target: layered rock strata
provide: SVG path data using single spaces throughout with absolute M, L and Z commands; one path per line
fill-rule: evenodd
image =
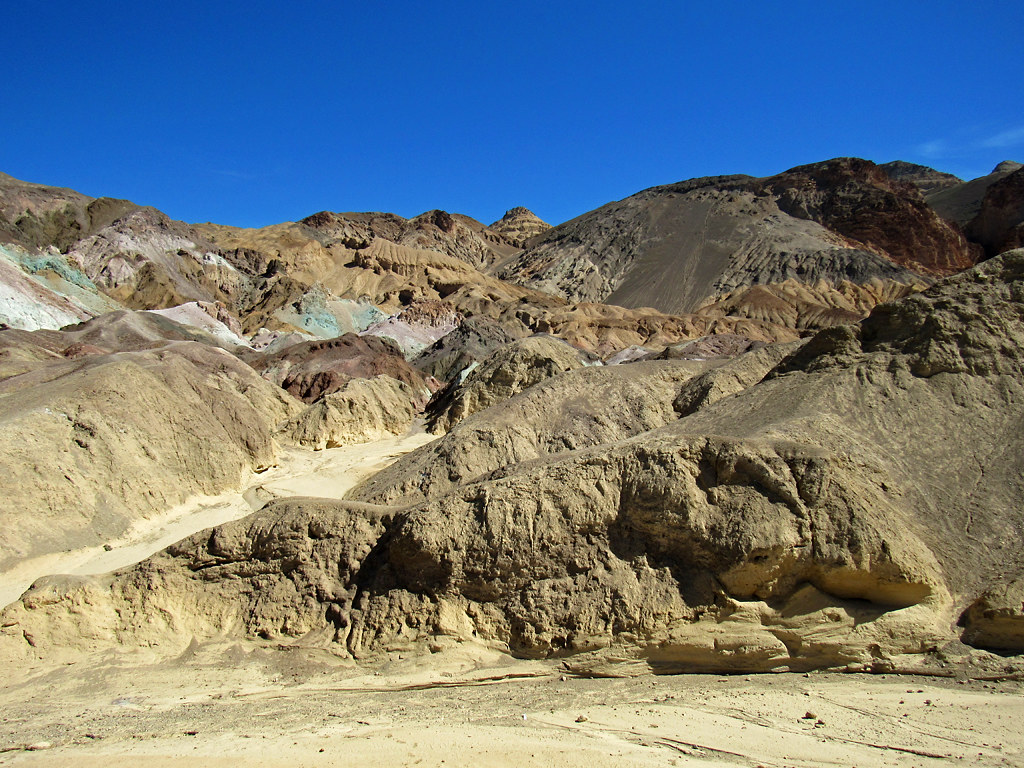
M 605 673 L 626 661 L 663 671 L 800 669 L 851 664 L 885 670 L 954 639 L 1020 652 L 1020 614 L 1013 602 L 1024 565 L 1017 545 L 1024 531 L 1019 505 L 1024 477 L 1018 415 L 1024 388 L 1024 252 L 1014 251 L 902 301 L 880 306 L 862 324 L 823 331 L 767 370 L 722 379 L 716 392 L 707 361 L 666 361 L 570 371 L 465 420 L 444 439 L 411 455 L 358 491 L 360 501 L 288 500 L 273 503 L 255 516 L 192 537 L 130 570 L 98 579 L 40 582 L 3 616 L 5 653 L 160 642 L 172 653 L 195 638 L 234 633 L 281 642 L 316 643 L 355 657 L 440 642 L 482 642 L 528 657 L 563 656 L 579 672 Z M 574 379 L 572 408 L 530 415 L 529 401 Z M 561 412 L 566 434 L 590 436 L 580 445 L 551 440 L 551 451 L 536 436 L 559 431 L 546 420 Z M 636 386 L 639 411 L 633 419 L 625 392 Z M 620 397 L 610 402 L 596 388 L 601 382 Z

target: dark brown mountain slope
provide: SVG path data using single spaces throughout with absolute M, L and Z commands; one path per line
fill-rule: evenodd
M 893 180 L 912 183 L 924 195 L 953 187 L 963 183 L 963 180 L 952 174 L 941 172 L 927 166 L 897 160 L 882 164 L 878 166 Z
M 984 247 L 986 254 L 990 257 L 1011 249 L 1024 246 L 1024 167 L 1018 165 L 1016 169 L 991 184 L 986 190 L 978 213 L 965 228 L 967 235 Z M 1001 163 L 1000 167 L 1010 165 Z
M 873 279 L 912 283 L 924 275 L 949 274 L 972 264 L 977 254 L 954 224 L 944 221 L 929 208 L 912 185 L 891 180 L 881 169 L 866 161 L 845 158 L 797 168 L 764 180 L 743 176 L 705 178 L 649 189 L 554 228 L 500 271 L 499 276 L 576 300 L 604 301 L 629 307 L 650 306 L 672 314 L 692 311 L 709 298 L 755 284 L 778 283 L 787 280 L 865 283 Z

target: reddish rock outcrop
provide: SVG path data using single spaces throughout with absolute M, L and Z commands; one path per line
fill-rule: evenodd
M 882 168 L 869 161 L 853 158 L 839 158 L 795 168 L 755 184 L 763 184 L 775 195 L 780 209 L 792 216 L 815 221 L 831 230 L 887 257 L 895 263 L 920 273 L 935 275 L 949 275 L 972 266 L 981 255 L 977 247 L 969 243 L 957 225 L 943 219 L 927 205 L 915 185 L 890 178 Z
M 277 353 L 269 355 L 249 355 L 249 362 L 267 378 L 305 402 L 312 403 L 324 396 L 337 391 L 353 378 L 370 378 L 380 375 L 386 375 L 405 383 L 417 392 L 428 393 L 424 377 L 406 362 L 397 346 L 389 339 L 351 334 L 324 341 L 311 341 L 293 345 Z

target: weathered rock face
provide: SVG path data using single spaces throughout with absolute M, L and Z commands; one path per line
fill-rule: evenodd
M 493 404 L 509 398 L 545 379 L 566 371 L 580 368 L 598 361 L 566 343 L 547 336 L 533 336 L 509 344 L 495 351 L 477 366 L 470 366 L 446 387 L 435 394 L 426 408 L 428 430 L 436 434 L 442 434 L 464 418 Z
M 241 347 L 249 346 L 249 342 L 244 338 L 244 331 L 240 323 L 221 302 L 189 302 L 185 304 L 158 310 L 150 310 L 155 314 L 160 315 L 210 334 L 230 345 Z
M 399 347 L 407 358 L 413 358 L 439 339 L 453 331 L 463 322 L 464 318 L 451 304 L 443 301 L 418 301 L 411 304 L 396 315 L 374 324 L 363 331 L 363 335 L 384 337 L 393 340 Z
M 498 221 L 491 224 L 489 228 L 503 236 L 507 241 L 518 248 L 525 248 L 529 241 L 551 229 L 551 225 L 543 221 L 527 208 L 519 206 L 511 209 Z
M 212 244 L 202 238 L 189 225 L 169 219 L 166 215 L 152 208 L 135 208 L 106 226 L 75 242 L 68 251 L 68 257 L 78 265 L 86 275 L 109 295 L 128 306 L 137 309 L 165 308 L 193 301 L 220 301 L 234 305 L 254 289 L 252 276 L 241 273 L 220 254 Z
M 963 183 L 963 180 L 952 174 L 941 172 L 929 167 L 903 161 L 894 161 L 877 166 L 893 180 L 911 183 L 925 196 L 934 192 L 951 188 Z
M 25 330 L 54 329 L 86 320 L 95 315 L 119 309 L 120 305 L 103 294 L 79 271 L 69 264 L 64 256 L 57 253 L 33 254 L 16 245 L 0 245 L 0 326 Z
M 666 314 L 649 308 L 629 309 L 613 305 L 585 302 L 541 311 L 524 306 L 514 313 L 529 330 L 538 333 L 547 333 L 562 339 L 576 347 L 607 357 L 632 346 L 658 347 L 710 334 L 729 333 L 743 335 L 758 341 L 790 341 L 800 337 L 797 330 L 751 318 L 715 316 L 711 311 L 705 316 L 698 313 L 678 316 Z
M 235 346 L 199 329 L 183 325 L 157 313 L 119 310 L 58 330 L 41 330 L 30 332 L 11 329 L 0 331 L 0 379 L 19 374 L 35 366 L 27 368 L 12 361 L 30 358 L 45 362 L 67 358 L 71 359 L 91 355 L 105 355 L 117 352 L 141 351 L 165 346 L 170 342 L 190 341 L 230 350 Z
M 478 269 L 484 269 L 516 252 L 516 247 L 496 232 L 468 216 L 433 210 L 408 220 L 394 214 L 366 213 L 343 213 L 321 212 L 302 220 L 302 224 L 314 229 L 329 242 L 336 243 L 351 249 L 365 249 L 376 237 L 412 248 L 439 252 L 467 263 Z
M 221 301 L 238 314 L 248 313 L 261 299 L 260 292 L 267 282 L 226 260 L 216 247 L 191 226 L 172 220 L 157 210 L 125 201 L 105 198 L 95 199 L 69 190 L 22 182 L 0 173 L 0 238 L 20 245 L 32 253 L 31 259 L 22 259 L 22 268 L 49 280 L 53 288 L 84 310 L 74 318 L 79 320 L 124 306 L 136 309 L 160 309 L 193 301 L 208 302 Z M 93 295 L 102 290 L 112 300 L 107 307 Z
M 307 403 L 311 403 L 342 388 L 351 379 L 385 375 L 409 385 L 412 390 L 424 397 L 427 390 L 424 378 L 406 362 L 398 346 L 389 339 L 373 336 L 346 334 L 335 339 L 298 343 L 272 354 L 249 353 L 244 357 L 267 379 L 282 387 L 291 394 Z
M 672 303 L 707 304 L 707 289 L 719 294 L 759 281 L 835 273 L 855 277 L 876 273 L 857 264 L 882 258 L 865 252 L 851 262 L 849 243 L 808 222 L 769 228 L 794 247 L 782 266 L 768 258 L 758 235 L 727 277 L 709 282 L 682 274 L 679 284 L 651 277 L 659 271 L 643 267 L 611 300 L 634 305 L 632 309 L 563 299 L 485 274 L 518 253 L 507 237 L 465 217 L 435 210 L 409 220 L 389 214 L 318 214 L 300 222 L 247 230 L 210 224 L 189 225 L 171 220 L 154 209 L 94 200 L 73 192 L 10 181 L 7 198 L 0 183 L 0 207 L 8 205 L 14 221 L 35 222 L 33 239 L 11 224 L 20 240 L 66 246 L 67 254 L 35 254 L 32 261 L 0 273 L 0 291 L 20 308 L 10 320 L 26 327 L 55 326 L 122 306 L 167 310 L 187 320 L 186 306 L 218 306 L 221 336 L 258 337 L 258 349 L 280 338 L 277 349 L 300 333 L 319 340 L 370 330 L 395 337 L 411 358 L 450 328 L 394 316 L 431 303 L 446 302 L 458 315 L 489 320 L 503 326 L 510 337 L 546 332 L 606 357 L 633 345 L 659 346 L 710 333 L 735 333 L 766 341 L 793 339 L 831 321 L 854 317 L 832 309 L 832 298 L 815 312 L 803 296 L 794 298 L 801 306 L 775 307 L 766 315 L 805 323 L 799 329 L 759 319 L 763 312 L 752 304 L 732 317 L 713 310 L 702 316 L 668 314 L 649 307 L 662 294 Z M 722 198 L 720 219 L 695 213 L 701 222 L 714 220 L 727 240 L 747 213 Z M 90 285 L 64 292 L 71 302 L 38 290 L 37 276 L 63 288 L 73 271 Z M 74 226 L 38 224 L 50 209 L 64 211 L 70 204 Z M 701 205 L 727 193 L 690 184 Z M 531 228 L 530 216 L 514 208 L 506 224 Z M 632 242 L 639 233 L 628 215 L 617 238 Z M 786 304 L 791 293 L 777 293 L 773 304 Z M 808 235 L 807 226 L 830 242 L 822 251 L 821 237 Z M 574 266 L 567 280 L 581 277 Z M 883 258 L 882 272 L 893 269 Z
M 711 298 L 695 312 L 703 318 L 747 318 L 764 323 L 766 327 L 775 326 L 791 329 L 800 333 L 856 322 L 866 317 L 870 310 L 878 304 L 899 299 L 925 288 L 927 283 L 922 280 L 909 283 L 876 279 L 860 284 L 845 280 L 835 285 L 821 281 L 811 284 L 792 279 L 778 284 L 756 285 Z
M 966 643 L 983 648 L 1020 653 L 1024 646 L 1024 578 L 1018 578 L 1008 583 L 1002 582 L 985 591 L 961 616 L 960 624 L 965 628 L 963 638 Z
M 114 539 L 136 521 L 185 501 L 190 495 L 216 493 L 238 486 L 245 474 L 276 463 L 276 426 L 298 410 L 299 404 L 226 351 L 190 340 L 147 344 L 151 348 L 113 353 L 82 340 L 104 341 L 102 331 L 112 331 L 109 326 L 69 332 L 0 332 L 5 353 L 21 349 L 22 368 L 0 381 L 0 451 L 5 473 L 4 537 L 0 549 L 0 568 L 20 559 Z M 35 360 L 27 361 L 24 353 L 36 350 Z
M 1005 251 L 1024 246 L 1024 167 L 1019 167 L 993 183 L 987 188 L 978 213 L 966 227 L 966 232 L 969 237 L 983 246 L 987 255 L 991 257 Z
M 987 189 L 993 184 L 1020 169 L 1022 164 L 1010 161 L 1003 161 L 996 166 L 990 174 L 943 189 L 934 190 L 926 195 L 926 202 L 943 217 L 962 226 L 967 226 L 980 211 Z
M 692 312 L 710 297 L 753 285 L 798 280 L 804 283 L 883 280 L 911 283 L 925 275 L 950 274 L 973 264 L 978 254 L 955 225 L 942 219 L 924 203 L 919 192 L 909 184 L 892 180 L 881 169 L 866 161 L 844 158 L 795 169 L 762 180 L 744 176 L 713 177 L 653 188 L 608 205 L 554 228 L 501 269 L 498 276 L 578 301 L 604 301 L 629 307 L 649 306 L 670 313 Z
M 317 450 L 370 441 L 390 435 L 402 434 L 409 430 L 418 413 L 414 403 L 422 400 L 422 394 L 415 391 L 407 384 L 384 374 L 370 379 L 351 379 L 337 390 L 322 397 L 282 426 L 280 436 L 286 441 Z
M 457 487 L 514 465 L 563 453 L 613 444 L 677 421 L 682 408 L 690 412 L 735 392 L 759 380 L 800 342 L 784 345 L 771 345 L 732 360 L 724 357 L 713 360 L 680 359 L 637 362 L 619 366 L 581 368 L 546 379 L 508 400 L 498 402 L 460 422 L 428 450 L 414 451 L 352 491 L 351 498 L 383 504 L 408 504 L 452 492 Z
M 417 369 L 441 382 L 446 382 L 474 363 L 478 363 L 499 348 L 527 335 L 528 331 L 510 324 L 503 324 L 486 317 L 467 318 L 456 328 L 422 351 L 412 362 Z
M 99 230 L 140 207 L 128 201 L 105 198 L 95 199 L 69 189 L 60 188 L 20 181 L 0 172 L 0 241 L 11 242 L 32 249 L 53 246 L 64 252 L 76 241 Z
M 240 632 L 269 639 L 320 643 L 357 656 L 443 637 L 503 646 L 520 656 L 567 656 L 576 670 L 604 672 L 624 660 L 666 671 L 797 669 L 853 663 L 884 669 L 951 639 L 1019 651 L 1023 521 L 1019 501 L 1024 490 L 1019 408 L 1024 392 L 1024 251 L 1014 251 L 902 301 L 877 307 L 863 324 L 824 331 L 777 363 L 769 346 L 714 368 L 709 361 L 663 361 L 569 371 L 471 417 L 439 441 L 405 458 L 358 491 L 360 498 L 397 506 L 301 499 L 273 503 L 255 516 L 192 537 L 135 568 L 98 580 L 41 582 L 3 615 L 4 653 L 48 653 L 54 646 L 95 647 L 160 640 L 172 653 L 193 638 Z
M 958 228 L 940 217 L 928 206 L 912 186 L 891 180 L 884 171 L 870 162 L 853 158 L 838 159 L 795 168 L 764 181 L 774 195 L 781 210 L 793 216 L 818 222 L 832 231 L 883 255 L 894 263 L 916 272 L 931 275 L 953 274 L 974 264 L 980 255 Z

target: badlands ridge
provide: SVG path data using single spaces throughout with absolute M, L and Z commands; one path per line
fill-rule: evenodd
M 193 499 L 249 489 L 240 517 L 199 531 L 113 573 L 43 576 L 0 614 L 0 655 L 8 665 L 79 663 L 115 651 L 165 660 L 228 641 L 266 650 L 296 649 L 367 669 L 393 658 L 474 652 L 558 663 L 566 675 L 621 676 L 646 672 L 742 673 L 830 669 L 1015 675 L 1024 669 L 1024 443 L 1024 168 L 1011 161 L 970 182 L 921 166 L 840 158 L 765 177 L 717 177 L 652 188 L 553 228 L 520 207 L 489 226 L 459 214 L 316 213 L 301 221 L 253 229 L 176 222 L 153 208 L 0 177 L 0 426 L 6 482 L 0 569 L 5 578 L 67 552 L 103 546 Z M 357 485 L 259 483 L 294 459 L 406 435 L 419 447 L 361 474 Z

